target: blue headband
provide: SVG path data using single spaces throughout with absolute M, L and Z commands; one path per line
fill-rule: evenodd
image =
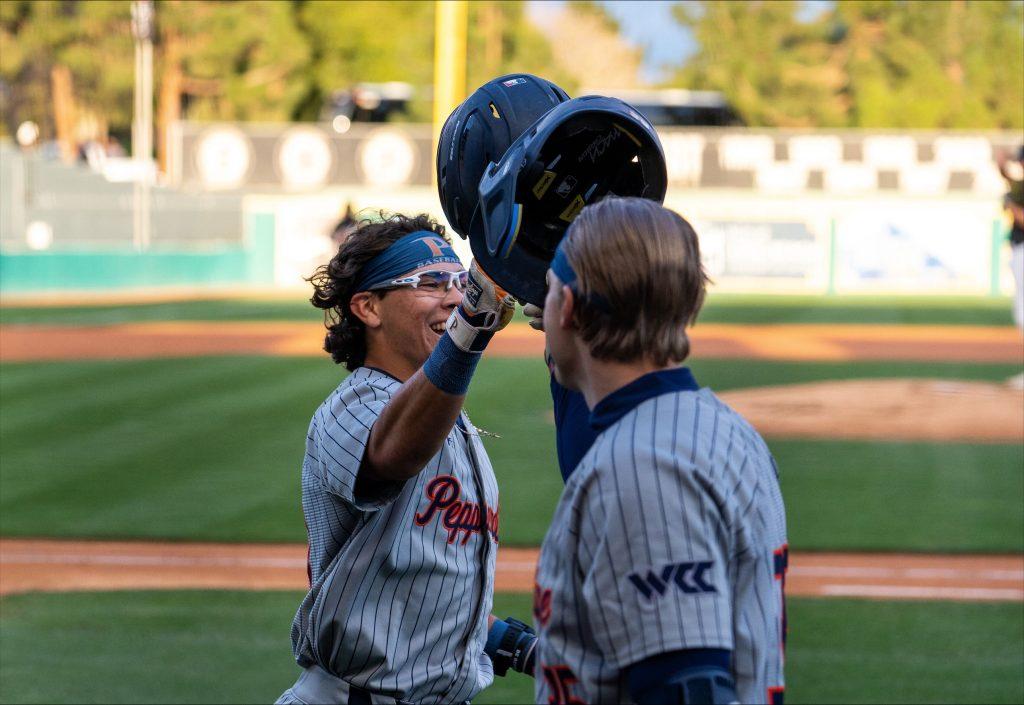
M 611 313 L 611 307 L 606 297 L 597 292 L 591 292 L 585 296 L 580 294 L 576 285 L 577 276 L 568 259 L 562 246 L 565 241 L 564 238 L 559 244 L 550 265 L 550 269 L 563 284 L 569 286 L 580 303 L 591 303 L 604 313 Z
M 561 243 L 560 241 L 550 265 L 550 269 L 564 285 L 573 285 L 577 279 L 577 275 L 569 262 Z
M 394 279 L 426 265 L 444 263 L 462 264 L 458 256 L 449 244 L 434 232 L 428 231 L 416 231 L 401 238 L 364 265 L 354 293 L 365 291 L 375 285 Z

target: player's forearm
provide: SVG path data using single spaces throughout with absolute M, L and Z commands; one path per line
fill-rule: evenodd
M 447 393 L 436 386 L 428 379 L 422 368 L 406 381 L 384 409 L 373 426 L 363 461 L 363 471 L 368 471 L 373 479 L 392 481 L 404 481 L 418 474 L 441 447 L 454 425 L 466 396 Z

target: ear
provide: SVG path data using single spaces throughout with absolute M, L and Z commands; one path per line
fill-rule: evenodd
M 350 301 L 349 307 L 352 312 L 368 329 L 372 329 L 380 327 L 381 323 L 380 298 L 370 292 L 361 292 L 354 295 Z
M 561 291 L 562 295 L 559 310 L 559 325 L 564 329 L 570 329 L 575 327 L 573 320 L 573 313 L 575 298 L 572 288 L 567 285 L 563 285 Z

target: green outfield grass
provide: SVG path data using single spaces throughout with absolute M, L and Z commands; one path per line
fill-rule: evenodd
M 1011 305 L 1008 297 L 817 296 L 805 295 L 748 295 L 711 293 L 700 317 L 700 322 L 737 323 L 842 323 L 1012 325 Z M 274 300 L 229 299 L 177 301 L 110 306 L 29 307 L 7 306 L 0 308 L 0 324 L 100 325 L 139 321 L 179 320 L 322 320 L 322 314 L 299 294 L 291 298 Z
M 0 599 L 0 703 L 147 703 L 192 702 L 228 703 L 271 702 L 292 683 L 299 672 L 290 655 L 289 625 L 302 594 L 195 591 L 18 595 Z M 787 653 L 787 703 L 1020 703 L 1024 697 L 1024 622 L 1021 604 L 898 603 L 790 598 L 789 603 L 790 638 Z M 479 703 L 532 703 L 532 680 L 515 673 L 497 682 L 473 701 Z M 531 612 L 527 595 L 497 595 L 495 613 L 526 618 Z
M 0 474 L 0 535 L 41 536 L 246 541 L 301 541 L 305 539 L 299 501 L 299 470 L 308 418 L 343 373 L 327 360 L 244 357 L 138 361 L 10 364 L 0 368 L 0 445 L 3 449 L 3 470 Z M 826 441 L 768 441 L 780 462 L 793 548 L 825 549 L 1022 551 L 1024 449 L 1018 444 L 993 445 Z M 541 542 L 562 485 L 556 462 L 546 373 L 540 361 L 495 359 L 482 362 L 467 405 L 476 425 L 503 436 L 485 439 L 502 487 L 501 540 L 510 545 L 533 545 Z M 699 380 L 718 389 L 820 379 L 912 375 L 999 380 L 1013 372 L 1013 366 L 899 363 L 854 364 L 705 361 L 694 364 Z

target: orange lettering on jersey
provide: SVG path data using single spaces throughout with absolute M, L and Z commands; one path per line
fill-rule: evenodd
M 480 504 L 461 500 L 461 484 L 457 478 L 451 475 L 439 475 L 430 481 L 425 488 L 425 494 L 429 502 L 427 508 L 414 516 L 414 521 L 417 526 L 425 526 L 437 516 L 441 516 L 440 523 L 447 532 L 447 543 L 452 545 L 462 532 L 461 545 L 465 545 L 473 533 L 481 533 L 485 528 L 496 543 L 498 539 L 499 511 L 487 507 L 486 518 L 482 518 Z
M 552 590 L 543 588 L 535 582 L 533 614 L 540 627 L 546 627 L 551 617 Z

